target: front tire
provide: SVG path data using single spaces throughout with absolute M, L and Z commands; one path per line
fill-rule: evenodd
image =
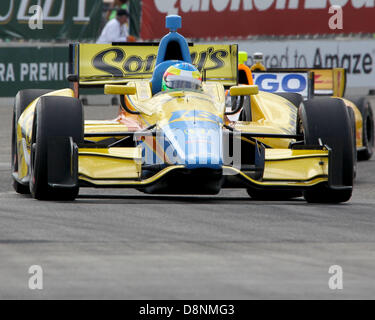
M 13 176 L 17 176 L 18 168 L 18 161 L 17 138 L 17 127 L 18 121 L 20 117 L 27 107 L 36 99 L 52 91 L 53 90 L 41 89 L 26 89 L 18 92 L 16 96 L 13 110 L 12 129 L 11 155 L 12 163 L 11 163 L 13 183 L 13 187 L 16 192 L 20 194 L 30 194 L 29 184 L 26 184 L 21 183 Z
M 353 137 L 349 114 L 346 106 L 341 99 L 327 98 L 322 98 L 305 101 L 300 110 L 300 117 L 302 121 L 302 128 L 304 135 L 306 145 L 319 145 L 321 142 L 331 148 L 330 166 L 332 166 L 333 173 L 329 178 L 329 184 L 322 184 L 305 191 L 304 194 L 306 201 L 313 203 L 339 203 L 348 201 L 352 195 L 352 191 L 354 175 L 354 158 Z
M 69 139 L 72 138 L 74 143 L 78 144 L 83 142 L 83 110 L 81 102 L 78 99 L 66 97 L 58 97 L 53 96 L 49 97 L 42 97 L 38 102 L 34 117 L 31 151 L 31 155 L 30 190 L 33 197 L 39 200 L 58 200 L 71 201 L 75 199 L 79 193 L 79 189 L 78 185 L 62 187 L 52 187 L 49 183 L 48 178 L 51 171 L 57 172 L 65 170 L 65 167 L 59 167 L 60 163 L 51 164 L 48 160 L 48 151 L 51 141 L 63 138 Z

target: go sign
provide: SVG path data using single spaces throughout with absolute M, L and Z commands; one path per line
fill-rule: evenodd
M 282 92 L 290 92 L 297 93 L 301 94 L 304 98 L 308 98 L 308 73 L 298 73 L 266 72 L 253 72 L 254 82 L 259 88 L 259 90 L 273 93 Z

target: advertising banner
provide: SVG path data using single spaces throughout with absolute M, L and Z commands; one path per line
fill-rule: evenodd
M 267 68 L 345 68 L 347 72 L 347 88 L 375 88 L 375 40 L 334 41 L 330 40 L 318 41 L 239 41 L 239 50 L 249 52 L 248 64 L 252 64 L 252 53 L 257 52 L 264 52 L 264 63 Z M 0 47 L 0 96 L 7 97 L 14 96 L 19 89 L 36 88 L 46 88 L 57 89 L 69 86 L 66 77 L 69 72 L 69 50 L 67 46 L 44 47 L 24 47 Z M 103 59 L 104 65 L 111 65 L 120 69 L 122 73 L 127 68 L 132 72 L 148 72 L 147 77 L 151 75 L 154 65 L 157 47 L 144 47 L 142 55 L 146 58 L 138 61 L 139 49 L 135 58 L 129 55 L 119 62 L 113 63 L 114 53 L 109 52 Z M 222 44 L 212 46 L 200 45 L 196 47 L 196 54 L 192 53 L 194 63 L 201 68 L 203 60 L 206 67 L 214 66 L 214 61 L 221 63 L 228 60 L 219 55 L 219 60 L 214 59 L 218 56 L 217 52 Z M 90 70 L 82 70 L 83 76 L 93 74 Z M 228 66 L 233 63 L 234 59 L 230 59 L 224 65 Z M 100 76 L 100 68 L 93 73 Z M 207 50 L 214 47 L 218 50 Z M 210 55 L 203 54 L 210 51 Z M 97 49 L 96 53 L 103 52 Z M 294 85 L 291 81 L 288 86 Z
M 345 68 L 348 77 L 347 84 L 348 88 L 375 88 L 375 39 L 373 40 L 318 40 L 270 41 L 239 41 L 239 50 L 249 52 L 249 59 L 248 64 L 252 64 L 252 55 L 256 52 L 262 52 L 264 55 L 264 64 L 268 68 Z
M 81 40 L 96 39 L 98 35 L 102 17 L 102 8 L 103 2 L 96 0 L 2 0 L 0 3 L 0 38 L 5 39 L 28 39 L 45 40 Z
M 142 30 L 141 34 L 143 39 L 156 39 L 162 37 L 165 33 L 165 16 L 169 14 L 177 14 L 183 17 L 183 26 L 181 32 L 184 36 L 194 39 L 219 38 L 242 38 L 254 35 L 277 35 L 324 34 L 375 33 L 375 0 L 370 0 L 143 0 L 142 25 Z M 343 8 L 341 14 L 330 6 L 339 5 Z
M 69 83 L 65 80 L 69 72 L 69 54 L 68 47 L 63 47 L 47 47 L 43 48 L 25 47 L 10 47 L 0 49 L 0 97 L 12 97 L 16 95 L 19 90 L 26 89 L 57 89 L 69 87 Z

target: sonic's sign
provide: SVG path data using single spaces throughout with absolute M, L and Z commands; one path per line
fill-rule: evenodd
M 158 46 L 149 44 L 123 45 L 116 46 L 96 44 L 79 44 L 76 50 L 79 52 L 79 73 L 80 83 L 89 84 L 93 81 L 98 82 L 110 79 L 112 81 L 117 78 L 121 81 L 125 79 L 151 79 L 155 67 L 157 56 Z M 203 73 L 208 81 L 217 81 L 227 85 L 235 85 L 237 82 L 237 60 L 238 52 L 237 45 L 194 45 L 189 47 L 193 64 Z

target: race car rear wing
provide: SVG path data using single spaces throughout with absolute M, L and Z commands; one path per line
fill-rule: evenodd
M 313 92 L 314 96 L 329 96 L 344 97 L 346 88 L 346 70 L 343 68 L 327 68 L 323 69 L 315 68 L 293 68 L 289 69 L 277 68 L 273 68 L 266 71 L 277 73 L 282 72 L 292 73 L 295 72 L 309 72 L 313 73 L 313 88 L 314 86 Z
M 107 44 L 82 44 L 78 43 L 70 45 L 70 72 L 69 81 L 75 83 L 75 87 L 102 87 L 106 84 L 125 83 L 136 80 L 151 79 L 154 71 L 158 51 L 159 43 L 121 43 L 109 45 Z M 204 44 L 195 45 L 189 43 L 189 48 L 193 63 L 203 74 L 205 81 L 213 81 L 222 83 L 225 86 L 232 86 L 237 84 L 238 78 L 237 72 L 238 58 L 238 45 Z

